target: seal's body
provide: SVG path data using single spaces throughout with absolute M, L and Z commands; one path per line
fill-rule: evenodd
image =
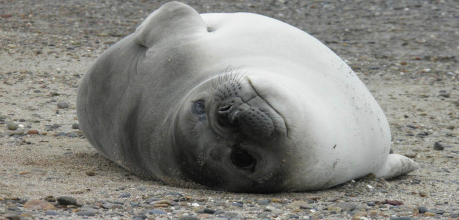
M 136 32 L 110 47 L 88 71 L 81 83 L 77 103 L 79 125 L 90 143 L 105 156 L 132 172 L 173 184 L 193 182 L 221 190 L 244 192 L 306 191 L 326 188 L 373 173 L 378 177 L 389 178 L 410 172 L 418 167 L 415 162 L 401 155 L 389 154 L 391 136 L 387 119 L 379 106 L 367 89 L 345 62 L 320 42 L 303 31 L 271 18 L 249 13 L 221 14 L 199 14 L 189 6 L 172 1 L 153 13 L 137 28 Z

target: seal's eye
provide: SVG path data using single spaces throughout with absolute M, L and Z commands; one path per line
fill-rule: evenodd
M 197 101 L 194 105 L 192 111 L 193 114 L 198 117 L 205 117 L 206 110 L 205 109 L 205 105 L 204 101 Z
M 239 168 L 244 169 L 250 170 L 251 169 L 255 166 L 256 161 L 254 157 L 246 151 L 238 149 L 234 149 L 232 152 L 231 157 L 232 163 Z

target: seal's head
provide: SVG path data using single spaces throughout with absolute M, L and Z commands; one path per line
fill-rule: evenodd
M 180 107 L 180 111 L 176 114 L 172 133 L 174 150 L 180 161 L 182 174 L 192 181 L 218 189 L 223 189 L 233 191 L 251 191 L 266 192 L 283 190 L 283 182 L 285 178 L 283 170 L 287 169 L 284 164 L 287 151 L 284 147 L 287 140 L 287 130 L 283 117 L 262 97 L 246 75 L 239 69 L 230 68 L 199 85 L 186 96 Z

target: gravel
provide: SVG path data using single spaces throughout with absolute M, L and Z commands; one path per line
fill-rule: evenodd
M 192 0 L 186 2 L 202 13 L 247 11 L 266 15 L 286 22 L 310 33 L 328 46 L 347 62 L 366 85 L 384 110 L 391 126 L 394 152 L 413 158 L 419 163 L 420 169 L 408 175 L 391 180 L 365 178 L 345 183 L 332 189 L 315 192 L 267 194 L 239 194 L 208 190 L 203 188 L 178 188 L 135 176 L 106 159 L 90 146 L 79 129 L 76 113 L 75 102 L 79 81 L 94 60 L 111 45 L 131 33 L 148 14 L 167 1 L 81 1 L 26 0 L 1 2 L 0 15 L 0 153 L 0 219 L 232 219 L 252 218 L 262 219 L 459 219 L 459 142 L 457 138 L 459 134 L 459 63 L 459 4 L 453 0 L 425 1 L 410 0 L 390 1 L 321 1 L 279 0 L 265 1 L 243 0 L 234 1 Z M 26 206 L 28 201 L 34 201 L 43 206 L 56 209 L 45 210 Z M 58 200 L 63 197 L 72 197 L 76 202 L 62 203 Z

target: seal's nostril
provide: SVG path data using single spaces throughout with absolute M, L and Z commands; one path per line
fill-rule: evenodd
M 218 108 L 219 112 L 219 113 L 223 113 L 228 114 L 228 113 L 231 109 L 233 105 L 233 103 L 229 103 L 227 104 L 226 104 L 222 106 L 221 106 Z

